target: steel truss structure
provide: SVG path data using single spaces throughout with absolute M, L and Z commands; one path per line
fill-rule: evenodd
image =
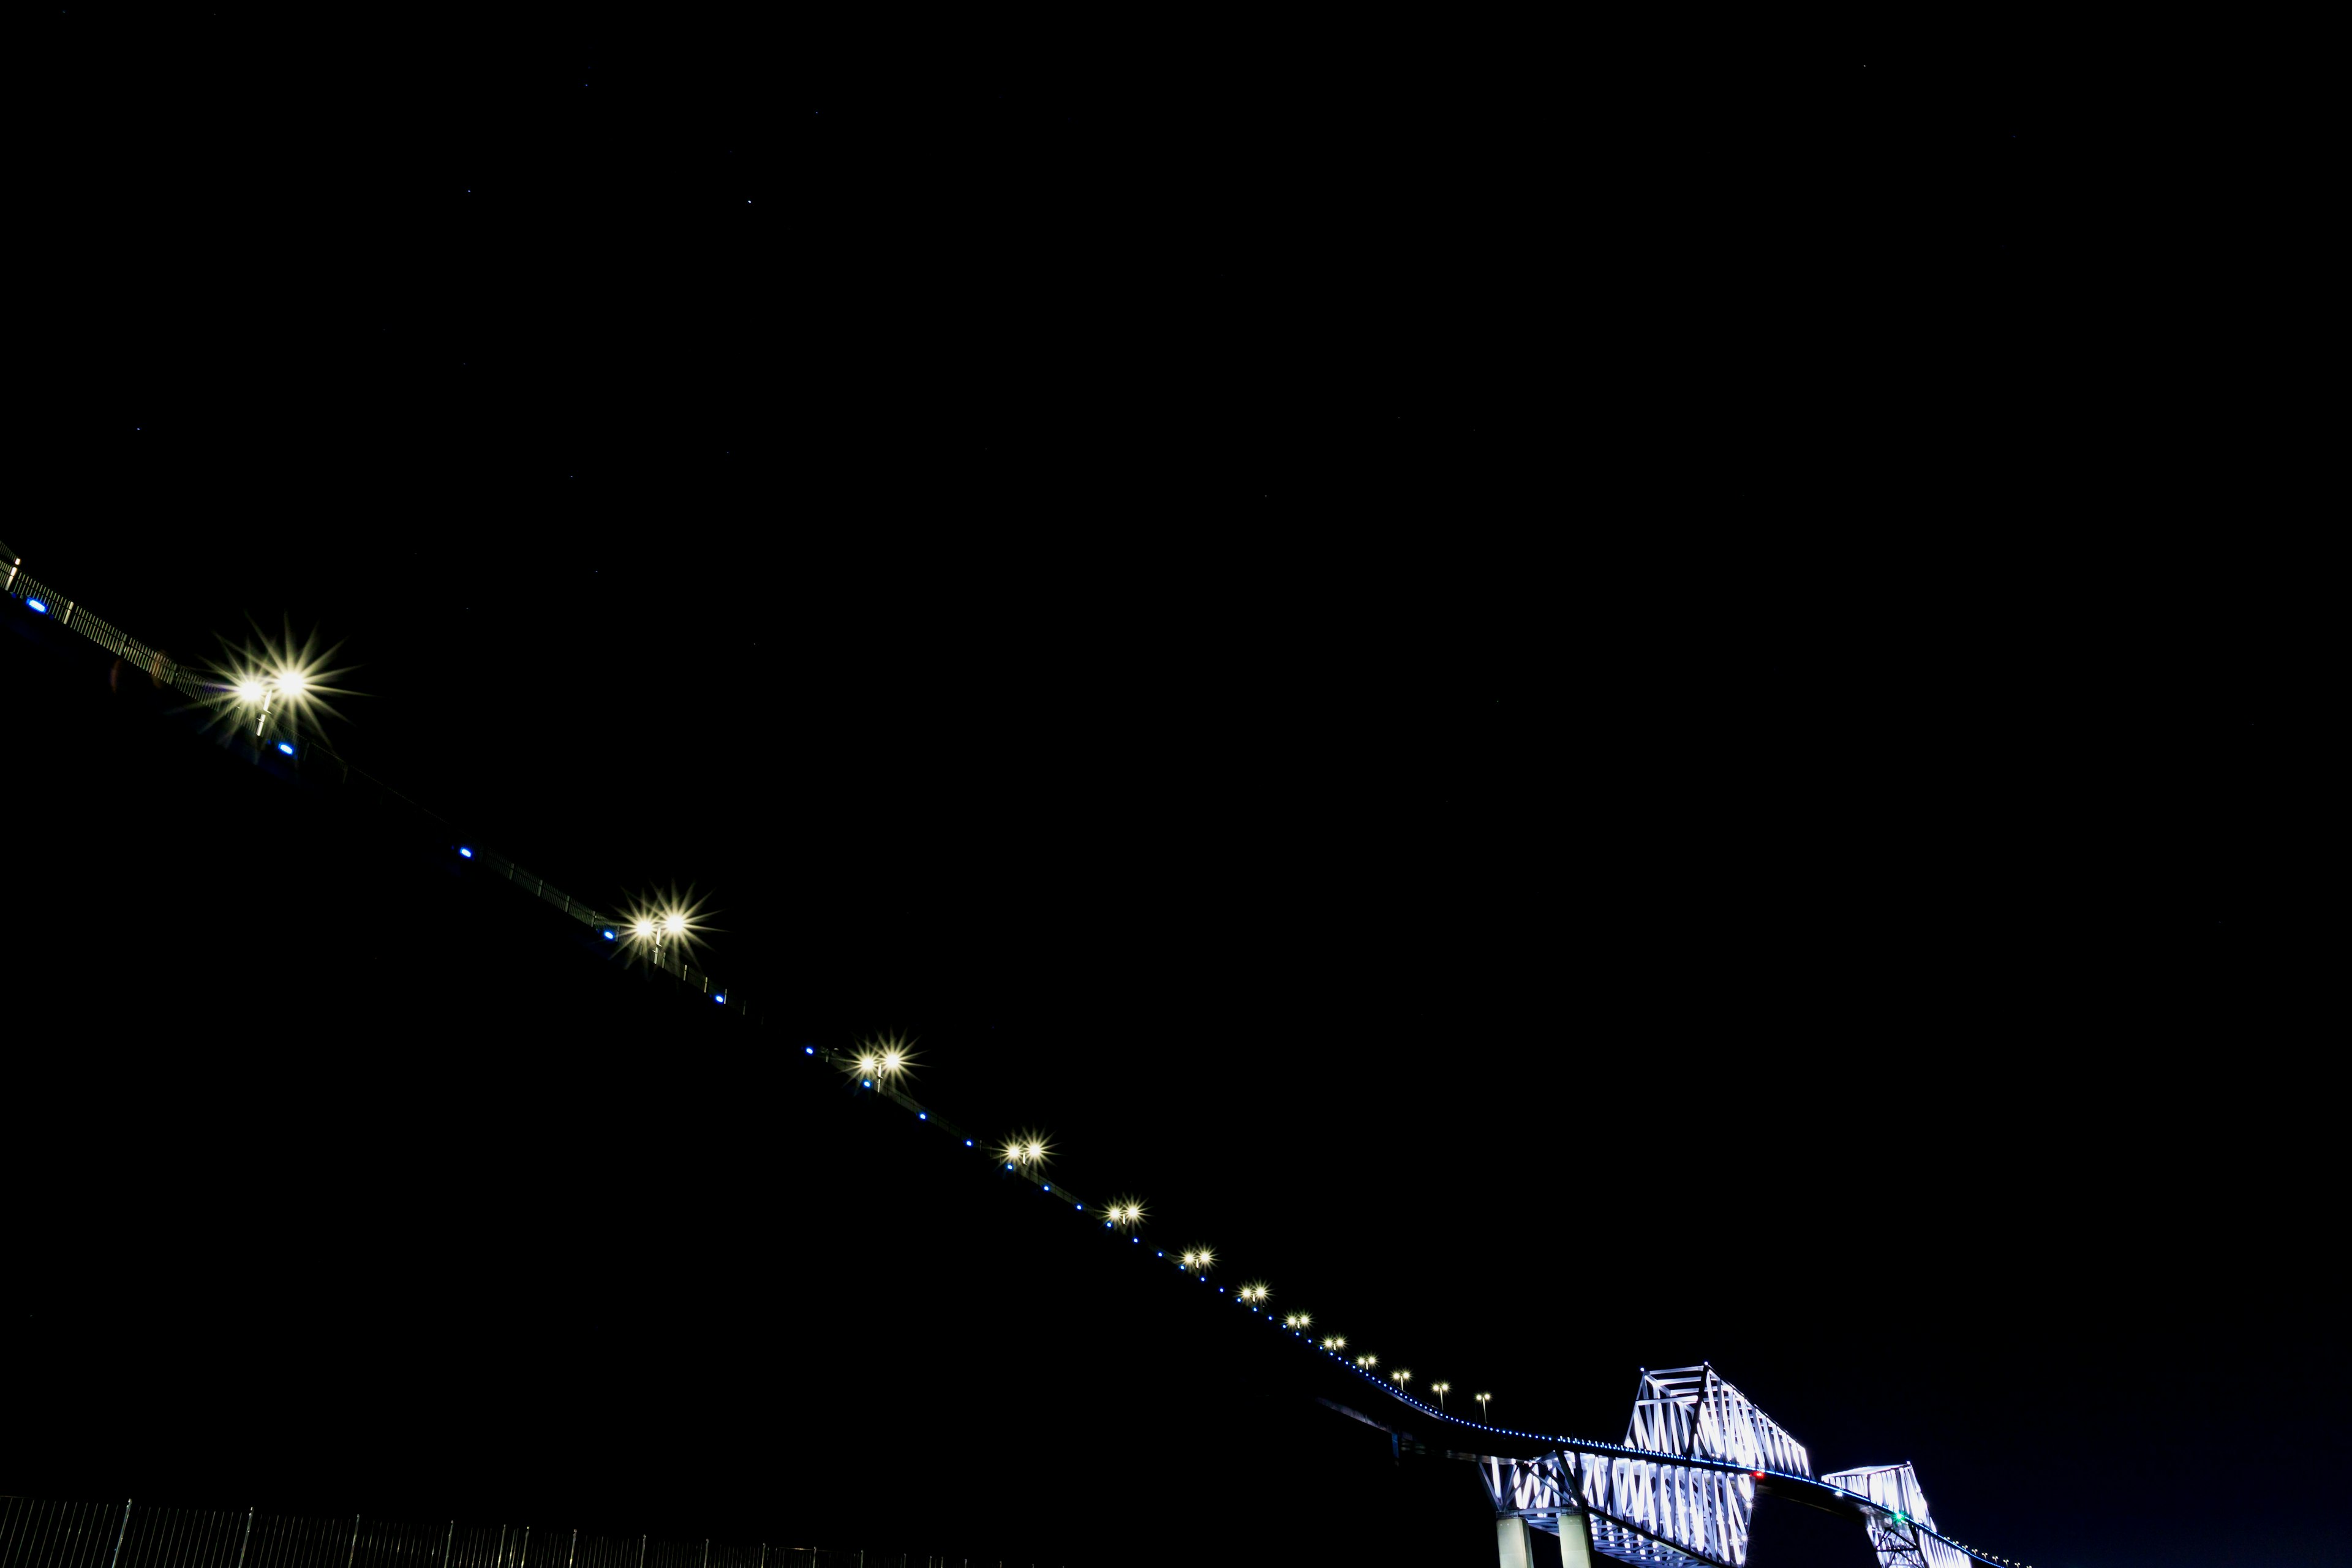
M 1972 1555 L 1938 1536 L 1910 1464 L 1813 1478 L 1807 1449 L 1707 1364 L 1642 1373 L 1623 1446 L 1568 1444 L 1538 1458 L 1486 1458 L 1480 1468 L 1498 1512 L 1550 1533 L 1582 1528 L 1596 1555 L 1643 1568 L 1744 1568 L 1759 1483 L 1822 1497 L 1865 1523 L 1883 1568 L 1968 1568 Z
M 1969 1568 L 1969 1555 L 1928 1532 L 1936 1530 L 1925 1495 L 1910 1462 L 1898 1466 L 1840 1471 L 1822 1478 L 1823 1481 L 1867 1500 L 1873 1507 L 1866 1511 L 1866 1526 L 1882 1568 Z

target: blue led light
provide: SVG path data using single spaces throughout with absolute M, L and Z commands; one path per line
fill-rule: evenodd
M 862 1087 L 871 1088 L 872 1084 L 871 1080 L 862 1080 Z
M 608 941 L 616 941 L 616 932 L 610 929 L 604 929 L 601 932 L 603 939 Z
M 919 1120 L 928 1121 L 928 1112 L 919 1111 L 918 1115 Z
M 1050 1193 L 1051 1188 L 1049 1184 L 1041 1184 L 1042 1190 Z
M 725 1005 L 727 998 L 725 993 L 721 992 L 714 994 L 714 1000 L 719 1005 Z
M 470 859 L 474 858 L 473 852 L 469 847 L 460 847 L 458 852 L 461 858 Z
M 973 1140 L 968 1138 L 965 1142 L 967 1147 L 971 1147 L 975 1145 Z
M 295 754 L 296 748 L 290 742 L 281 741 L 277 743 L 277 749 L 283 754 L 290 756 Z M 471 858 L 470 851 L 460 851 L 467 858 Z
M 47 606 L 44 601 L 37 597 L 30 597 L 25 601 L 28 608 L 35 613 L 44 615 L 47 614 Z
M 804 1055 L 814 1056 L 815 1052 L 814 1045 L 804 1046 Z M 613 932 L 607 931 L 606 935 L 609 940 L 612 936 Z

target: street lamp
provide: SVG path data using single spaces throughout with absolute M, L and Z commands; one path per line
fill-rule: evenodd
M 1240 1288 L 1236 1294 L 1240 1300 L 1254 1304 L 1263 1303 L 1269 1296 L 1269 1288 L 1262 1282 L 1255 1282 Z
M 1487 1393 L 1480 1393 L 1473 1395 L 1481 1406 L 1483 1421 L 1488 1414 L 1488 1403 L 1492 1396 Z
M 1450 1382 L 1433 1382 L 1429 1386 L 1431 1390 L 1439 1399 L 1442 1414 L 1444 1410 L 1444 1395 L 1450 1389 Z
M 895 1090 L 898 1080 L 910 1072 L 913 1059 L 908 1042 L 894 1035 L 861 1043 L 858 1055 L 852 1066 L 852 1072 L 862 1080 L 885 1089 Z

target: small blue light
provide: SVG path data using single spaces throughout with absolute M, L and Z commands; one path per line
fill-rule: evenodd
M 1011 1171 L 1014 1169 L 1014 1166 L 1009 1163 L 1004 1167 L 1007 1171 Z
M 280 740 L 277 744 L 277 749 L 283 754 L 290 756 L 295 754 L 296 747 L 289 742 Z M 472 853 L 468 850 L 461 850 L 461 853 L 470 859 Z
M 45 602 L 36 596 L 26 600 L 27 605 L 34 613 L 47 615 L 47 607 Z
M 862 1080 L 862 1087 L 871 1088 L 872 1084 L 871 1080 Z
M 1042 1190 L 1050 1193 L 1051 1188 L 1049 1184 L 1041 1184 Z
M 965 1142 L 967 1147 L 971 1147 L 975 1145 L 973 1140 L 968 1138 Z
M 814 1056 L 815 1052 L 814 1045 L 804 1046 L 804 1055 Z M 610 940 L 614 934 L 610 931 L 606 931 L 606 936 Z
M 919 1120 L 928 1121 L 928 1112 L 919 1111 Z
M 1084 1205 L 1075 1205 L 1074 1207 L 1077 1212 L 1083 1212 Z
M 724 1005 L 727 999 L 725 992 L 715 994 L 714 1000 L 719 1005 Z
M 610 929 L 604 929 L 601 933 L 604 940 L 610 941 L 617 940 L 615 931 Z

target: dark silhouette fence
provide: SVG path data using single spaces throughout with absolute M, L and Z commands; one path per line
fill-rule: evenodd
M 0 1568 L 1004 1568 L 999 1559 L 715 1542 L 653 1542 L 646 1535 L 617 1537 L 562 1529 L 370 1521 L 361 1517 L 320 1519 L 187 1509 L 0 1497 Z

